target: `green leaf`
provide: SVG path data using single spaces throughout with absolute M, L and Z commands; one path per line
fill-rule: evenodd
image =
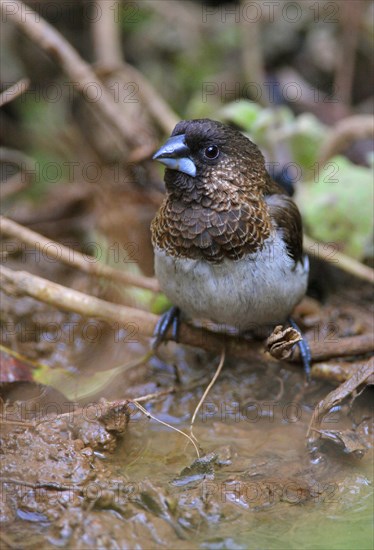
M 302 169 L 310 171 L 317 159 L 321 144 L 326 134 L 326 127 L 313 115 L 306 113 L 296 118 L 294 123 L 294 127 L 290 137 L 290 144 L 294 161 L 300 165 Z
M 152 350 L 140 358 L 123 365 L 120 365 L 111 369 L 97 372 L 93 374 L 79 374 L 73 373 L 61 368 L 53 368 L 43 364 L 39 364 L 35 369 L 33 375 L 33 379 L 38 383 L 53 387 L 63 394 L 70 400 L 78 400 L 91 397 L 99 393 L 106 387 L 119 375 L 130 369 L 145 363 L 153 356 Z
M 230 103 L 221 109 L 219 113 L 224 119 L 233 122 L 243 129 L 250 132 L 252 128 L 258 117 L 263 110 L 260 105 L 254 102 L 246 100 L 239 100 L 239 101 Z
M 155 314 L 161 314 L 168 310 L 172 305 L 170 301 L 164 294 L 160 293 L 161 294 L 156 295 L 151 307 L 151 312 Z
M 300 188 L 297 199 L 301 209 L 307 233 L 312 237 L 323 242 L 336 243 L 343 252 L 357 259 L 364 258 L 372 236 L 373 175 L 371 169 L 353 164 L 343 156 L 337 156 L 328 161 L 320 173 L 315 172 L 315 182 L 311 181 Z

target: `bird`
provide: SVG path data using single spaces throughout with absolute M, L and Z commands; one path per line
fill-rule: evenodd
M 151 224 L 151 236 L 155 259 L 155 273 L 161 289 L 174 306 L 161 319 L 156 328 L 155 334 L 157 346 L 162 342 L 170 325 L 173 325 L 173 337 L 177 340 L 177 331 L 181 314 L 186 320 L 207 320 L 227 328 L 233 328 L 241 334 L 269 331 L 277 325 L 287 322 L 297 328 L 290 315 L 307 291 L 309 267 L 308 257 L 303 253 L 303 235 L 301 215 L 295 202 L 270 176 L 266 169 L 264 157 L 257 145 L 236 128 L 210 119 L 181 120 L 175 127 L 169 138 L 152 157 L 166 166 L 164 180 L 167 194 Z M 310 349 L 304 338 L 298 343 L 307 377 L 310 376 Z

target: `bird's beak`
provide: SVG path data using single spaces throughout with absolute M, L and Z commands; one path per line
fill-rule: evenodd
M 162 147 L 154 154 L 153 159 L 162 163 L 170 169 L 179 171 L 194 177 L 196 176 L 196 166 L 189 156 L 191 152 L 185 142 L 185 134 L 170 137 Z

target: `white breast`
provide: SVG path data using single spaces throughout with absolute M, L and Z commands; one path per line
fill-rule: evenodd
M 307 257 L 295 267 L 293 261 L 289 257 L 283 242 L 277 234 L 267 240 L 261 251 L 238 261 L 225 259 L 221 264 L 210 264 L 206 261 L 199 260 L 179 259 L 166 255 L 161 249 L 155 250 L 155 271 L 163 291 L 174 305 L 178 306 L 184 314 L 194 319 L 206 319 L 235 328 L 241 332 L 246 330 L 253 329 L 257 326 L 271 325 L 283 322 L 306 292 L 309 266 Z

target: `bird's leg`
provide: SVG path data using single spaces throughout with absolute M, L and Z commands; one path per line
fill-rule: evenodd
M 172 325 L 172 338 L 176 343 L 178 340 L 178 334 L 180 322 L 180 311 L 178 307 L 174 306 L 161 316 L 155 328 L 153 335 L 155 339 L 153 343 L 153 349 L 156 350 L 161 343 L 165 340 L 165 337 L 170 326 Z
M 308 343 L 306 339 L 303 337 L 301 338 L 303 339 L 296 343 L 299 348 L 300 353 L 306 377 L 307 382 L 309 383 L 311 379 L 311 373 L 310 375 L 311 367 L 311 351 Z M 303 336 L 302 333 L 298 326 L 292 318 L 288 319 L 289 324 Z

